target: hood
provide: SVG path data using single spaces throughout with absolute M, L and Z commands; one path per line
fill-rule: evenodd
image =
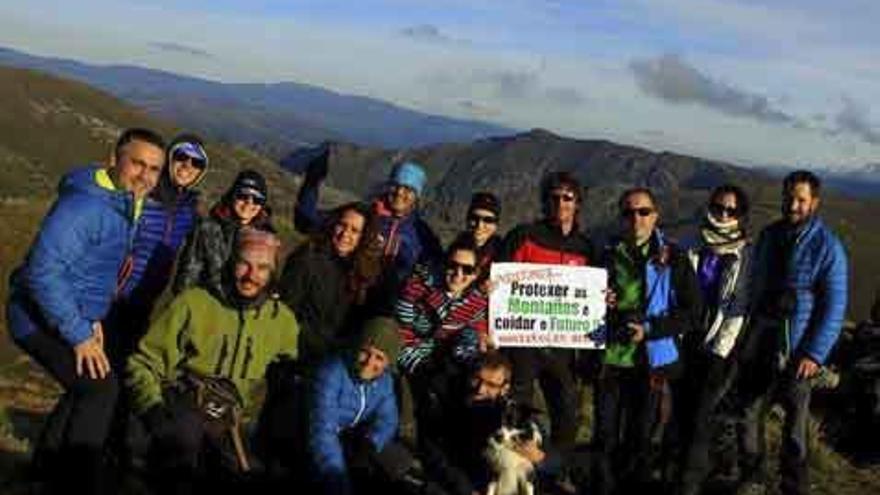
M 102 167 L 95 165 L 91 165 L 71 170 L 60 180 L 58 192 L 60 197 L 77 194 L 84 194 L 99 199 L 127 218 L 133 218 L 134 212 L 134 195 L 128 191 L 110 190 L 100 186 L 96 180 L 96 174 Z

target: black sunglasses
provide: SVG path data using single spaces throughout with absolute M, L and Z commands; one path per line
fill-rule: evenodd
M 477 272 L 477 267 L 473 265 L 464 264 L 451 260 L 447 262 L 446 268 L 447 272 L 455 272 L 460 269 L 463 274 L 467 276 L 473 275 Z
M 576 198 L 575 194 L 571 193 L 562 193 L 560 194 L 551 194 L 550 197 L 552 201 L 557 202 L 575 202 Z
M 254 194 L 249 193 L 245 192 L 240 192 L 235 194 L 234 199 L 242 201 L 251 201 L 253 204 L 261 206 L 265 204 L 265 198 L 263 198 Z
M 637 215 L 641 217 L 646 217 L 650 215 L 655 212 L 654 208 L 646 207 L 640 207 L 638 208 L 629 208 L 621 210 L 621 217 L 625 218 L 629 218 Z
M 477 224 L 481 222 L 488 224 L 498 224 L 498 218 L 494 216 L 473 214 L 468 215 L 468 221 L 472 223 Z
M 176 151 L 172 156 L 172 160 L 182 162 L 190 161 L 191 165 L 196 168 L 201 169 L 205 169 L 206 163 L 203 159 L 194 158 L 182 151 Z
M 739 208 L 735 207 L 729 207 L 722 204 L 714 203 L 709 205 L 709 211 L 712 215 L 721 218 L 725 213 L 730 217 L 737 217 L 739 214 Z

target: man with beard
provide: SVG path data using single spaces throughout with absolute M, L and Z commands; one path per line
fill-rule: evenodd
M 805 494 L 809 492 L 807 460 L 808 449 L 807 436 L 812 377 L 816 376 L 838 338 L 846 311 L 848 292 L 847 254 L 840 240 L 819 217 L 821 181 L 809 171 L 795 171 L 784 179 L 782 191 L 782 218 L 763 230 L 757 243 L 753 268 L 753 300 L 752 321 L 741 356 L 743 374 L 741 382 L 745 401 L 744 476 L 749 485 L 763 484 L 766 456 L 764 421 L 772 403 L 779 400 L 785 412 L 780 464 L 781 478 L 780 489 L 783 494 Z
M 505 355 L 495 351 L 490 351 L 479 358 L 471 373 L 464 375 L 464 380 L 451 388 L 441 407 L 431 411 L 431 419 L 420 432 L 419 448 L 427 476 L 453 495 L 470 495 L 474 493 L 484 493 L 492 475 L 483 454 L 490 438 L 502 425 L 523 425 L 530 420 L 532 410 L 518 406 L 510 397 L 512 366 L 510 361 Z M 541 469 L 547 456 L 536 442 L 525 442 L 518 447 L 518 452 Z
M 240 232 L 234 254 L 225 268 L 222 299 L 203 288 L 192 288 L 180 293 L 154 321 L 129 360 L 127 385 L 130 389 L 135 412 L 141 415 L 151 439 L 150 460 L 164 491 L 190 493 L 202 480 L 200 475 L 210 474 L 213 482 L 237 481 L 249 468 L 249 456 L 241 436 L 240 415 L 253 395 L 255 386 L 263 380 L 267 367 L 278 360 L 296 359 L 298 328 L 293 312 L 270 294 L 280 243 L 274 234 L 246 227 Z

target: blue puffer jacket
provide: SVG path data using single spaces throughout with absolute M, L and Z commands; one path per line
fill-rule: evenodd
M 848 258 L 841 240 L 816 216 L 806 224 L 798 235 L 789 254 L 783 280 L 783 290 L 793 293 L 793 305 L 788 320 L 788 349 L 794 355 L 805 355 L 821 364 L 825 362 L 840 333 L 846 312 L 848 297 Z M 781 221 L 768 226 L 761 234 L 756 250 L 756 262 L 754 266 L 758 271 L 755 276 L 759 284 L 756 294 L 767 298 L 766 286 L 776 283 L 763 277 L 761 272 L 768 270 L 769 264 L 780 262 L 770 258 L 775 255 L 773 248 L 786 233 L 787 226 Z
M 141 307 L 149 309 L 170 281 L 173 267 L 182 244 L 194 227 L 196 219 L 197 193 L 189 191 L 183 191 L 172 196 L 167 203 L 162 201 L 154 194 L 145 199 L 142 212 L 137 225 L 132 246 L 131 266 L 120 282 L 119 298 L 127 299 Z
M 322 363 L 317 371 L 312 385 L 309 421 L 309 446 L 314 467 L 322 479 L 345 483 L 347 472 L 339 435 L 344 429 L 362 427 L 376 450 L 380 451 L 395 434 L 398 426 L 398 413 L 391 375 L 387 372 L 368 383 L 354 377 L 346 357 L 336 356 Z
M 92 322 L 104 319 L 114 294 L 118 272 L 130 249 L 134 209 L 134 199 L 131 193 L 108 190 L 98 185 L 95 178 L 98 167 L 91 166 L 73 170 L 63 178 L 59 187 L 59 196 L 46 217 L 24 263 L 12 274 L 10 296 L 7 312 L 10 331 L 14 339 L 21 339 L 37 331 L 45 331 L 47 325 L 58 330 L 62 339 L 74 346 L 92 336 Z

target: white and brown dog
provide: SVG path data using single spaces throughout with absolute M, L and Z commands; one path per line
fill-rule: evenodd
M 488 486 L 487 495 L 534 495 L 535 491 L 534 485 L 531 481 L 535 466 L 530 460 L 517 451 L 518 446 L 534 441 L 540 447 L 542 439 L 539 429 L 533 422 L 528 422 L 522 427 L 503 426 L 491 436 L 484 451 L 484 455 L 495 477 Z

